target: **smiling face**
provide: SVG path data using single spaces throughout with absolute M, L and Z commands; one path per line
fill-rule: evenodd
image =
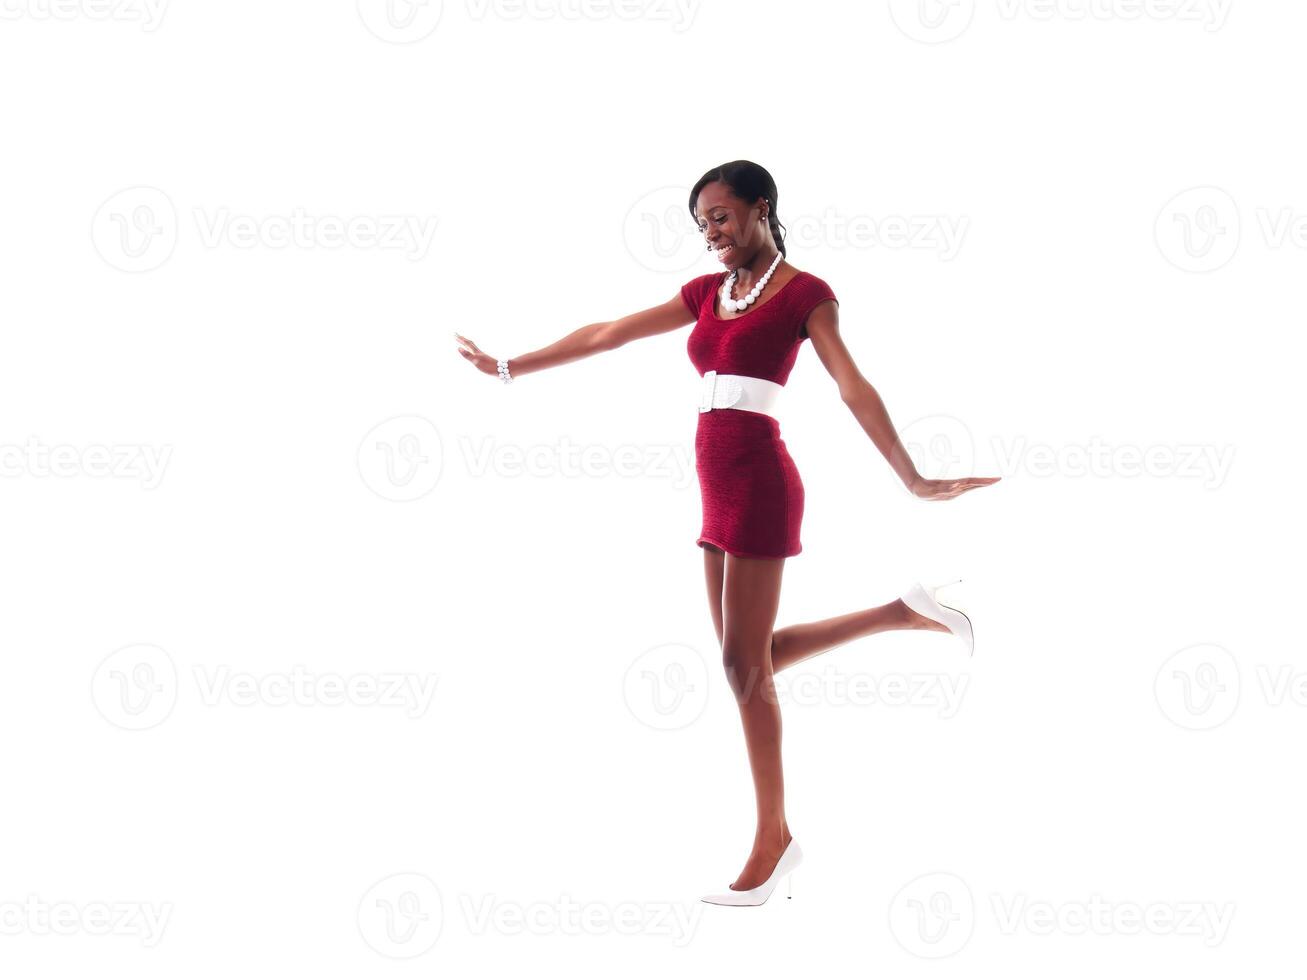
M 752 205 L 742 201 L 733 194 L 728 186 L 721 182 L 712 182 L 701 188 L 696 203 L 695 220 L 707 243 L 721 262 L 729 269 L 735 269 L 748 264 L 771 236 L 766 217 L 767 205 L 762 199 Z

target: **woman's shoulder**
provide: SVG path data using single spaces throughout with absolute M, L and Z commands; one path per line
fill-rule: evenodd
M 835 299 L 835 293 L 827 281 L 813 273 L 808 271 L 795 269 L 793 279 L 803 280 L 796 284 L 796 290 L 807 296 Z
M 791 305 L 791 311 L 799 324 L 797 334 L 799 341 L 808 338 L 807 325 L 808 318 L 816 307 L 827 301 L 839 302 L 833 290 L 825 280 L 810 272 L 798 270 L 793 278 L 803 280 L 795 284 Z

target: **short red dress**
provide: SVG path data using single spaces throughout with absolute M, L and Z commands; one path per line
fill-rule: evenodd
M 804 503 L 804 490 L 800 475 L 781 438 L 778 420 L 769 415 L 731 407 L 698 413 L 695 449 L 704 520 L 696 544 L 709 544 L 733 555 L 749 558 L 787 558 L 801 553 L 800 533 Z M 828 284 L 816 276 L 801 271 L 775 291 L 767 290 L 748 311 L 728 320 L 717 317 L 717 298 L 728 271 L 700 275 L 683 286 L 680 294 L 697 321 L 687 340 L 688 355 L 701 377 L 708 371 L 753 376 L 784 385 L 806 337 L 806 320 L 814 308 L 824 300 L 838 301 Z

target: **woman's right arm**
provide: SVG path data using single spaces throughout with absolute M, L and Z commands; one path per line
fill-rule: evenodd
M 508 359 L 509 374 L 515 377 L 572 362 L 601 352 L 613 350 L 637 339 L 671 331 L 696 319 L 678 293 L 669 301 L 613 321 L 594 323 L 581 327 L 548 346 Z M 480 351 L 476 345 L 461 334 L 454 333 L 460 343 L 459 352 L 484 373 L 497 377 L 497 359 Z

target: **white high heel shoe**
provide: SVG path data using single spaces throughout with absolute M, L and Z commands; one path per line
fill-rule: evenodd
M 946 626 L 950 633 L 958 637 L 965 643 L 968 655 L 972 654 L 974 646 L 974 638 L 972 625 L 968 617 L 960 610 L 936 601 L 935 594 L 939 588 L 962 581 L 959 579 L 933 586 L 927 587 L 918 582 L 913 584 L 900 598 L 903 603 L 918 614 Z
M 787 893 L 789 884 L 789 876 L 802 860 L 802 854 L 796 839 L 792 838 L 781 855 L 772 873 L 762 884 L 747 890 L 729 890 L 724 893 L 703 896 L 702 901 L 713 904 L 736 906 L 754 906 L 764 904 L 782 877 L 787 877 Z

